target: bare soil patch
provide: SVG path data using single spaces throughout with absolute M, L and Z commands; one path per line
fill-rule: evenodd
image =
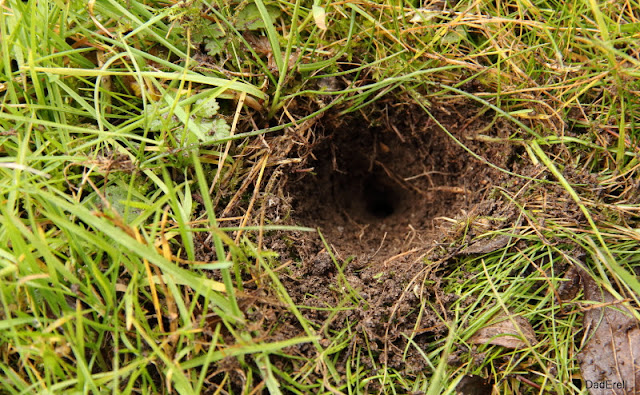
M 383 363 L 409 374 L 426 369 L 424 359 L 414 347 L 405 348 L 409 337 L 418 346 L 424 346 L 447 333 L 442 319 L 448 317 L 447 306 L 456 298 L 441 291 L 440 280 L 445 264 L 454 254 L 449 247 L 452 240 L 461 241 L 475 236 L 470 228 L 458 228 L 470 216 L 505 217 L 505 207 L 489 198 L 494 185 L 505 180 L 502 174 L 471 155 L 444 131 L 443 127 L 488 161 L 504 167 L 518 154 L 511 145 L 482 142 L 476 138 L 479 133 L 496 137 L 506 137 L 509 131 L 492 124 L 492 117 L 469 105 L 430 108 L 433 119 L 419 106 L 391 97 L 357 114 L 348 115 L 328 114 L 314 124 L 304 141 L 308 141 L 306 154 L 297 164 L 273 173 L 280 181 L 278 204 L 268 208 L 273 212 L 289 211 L 288 223 L 318 228 L 329 246 L 329 251 L 317 233 L 272 233 L 264 239 L 264 246 L 279 252 L 282 261 L 293 261 L 282 281 L 295 303 L 307 307 L 303 313 L 327 334 L 337 332 L 356 323 L 357 336 L 350 346 L 373 350 L 374 358 L 369 364 Z M 283 146 L 283 141 L 300 141 L 300 135 L 291 131 L 272 146 Z M 340 306 L 345 310 L 335 314 L 319 308 Z M 484 231 L 507 223 L 493 224 L 488 219 Z M 296 324 L 290 321 L 292 333 Z
M 240 225 L 244 217 L 249 225 L 272 224 L 305 226 L 319 229 L 321 233 L 296 231 L 267 231 L 248 235 L 260 248 L 276 252 L 279 258 L 271 263 L 288 294 L 307 320 L 311 322 L 326 347 L 348 334 L 349 342 L 341 348 L 336 368 L 343 369 L 347 358 L 362 352 L 361 365 L 370 369 L 383 364 L 408 376 L 429 369 L 419 349 L 425 350 L 436 340 L 446 336 L 451 304 L 457 297 L 443 291 L 442 278 L 470 241 L 480 233 L 509 226 L 515 221 L 517 211 L 491 196 L 497 185 L 518 189 L 520 181 L 491 167 L 487 163 L 508 169 L 519 168 L 520 149 L 506 141 L 513 130 L 489 112 L 468 103 L 431 105 L 428 112 L 407 98 L 390 96 L 351 114 L 328 112 L 317 118 L 303 122 L 279 135 L 262 136 L 230 153 L 237 163 L 246 162 L 223 173 L 219 197 L 220 217 L 227 226 Z M 244 291 L 240 296 L 241 307 L 255 332 L 268 342 L 304 336 L 304 330 L 253 257 L 240 255 L 236 261 L 246 263 L 243 269 Z M 285 349 L 286 354 L 315 358 L 316 350 L 310 343 Z M 215 259 L 214 249 L 202 233 L 198 259 Z M 273 360 L 278 369 L 298 371 L 294 359 Z M 486 252 L 482 241 L 474 241 L 469 253 Z M 291 114 L 308 114 L 301 107 L 288 109 Z M 483 159 L 474 158 L 456 139 Z M 484 243 L 493 251 L 496 240 Z M 260 179 L 260 164 L 266 171 Z
M 472 211 L 485 197 L 498 176 L 497 172 L 475 159 L 444 132 L 440 126 L 416 105 L 385 103 L 368 114 L 328 118 L 307 162 L 313 169 L 302 176 L 288 180 L 286 190 L 293 199 L 293 217 L 298 224 L 320 228 L 336 254 L 343 259 L 353 255 L 358 260 L 376 264 L 417 247 L 422 249 L 441 237 L 451 219 Z M 477 119 L 474 110 L 462 107 L 451 111 L 435 111 L 436 118 L 445 128 L 464 140 L 487 123 Z M 503 157 L 510 152 L 494 152 L 490 155 Z

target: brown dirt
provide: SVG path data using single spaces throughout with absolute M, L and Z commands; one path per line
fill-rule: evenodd
M 424 358 L 411 346 L 403 359 L 407 335 L 420 347 L 447 333 L 442 318 L 448 317 L 447 306 L 455 297 L 444 294 L 440 287 L 442 264 L 453 254 L 447 248 L 447 240 L 460 240 L 474 236 L 465 226 L 467 219 L 480 216 L 504 216 L 501 206 L 488 198 L 493 186 L 503 178 L 500 172 L 475 159 L 450 137 L 419 107 L 394 98 L 381 101 L 367 112 L 354 115 L 328 114 L 305 130 L 306 135 L 294 130 L 270 141 L 270 145 L 301 159 L 272 173 L 272 181 L 277 178 L 280 192 L 265 200 L 266 218 L 276 222 L 286 222 L 320 229 L 336 259 L 335 262 L 317 233 L 275 232 L 265 237 L 264 246 L 278 252 L 282 262 L 293 262 L 281 280 L 296 304 L 311 307 L 303 312 L 309 320 L 333 334 L 356 322 L 357 335 L 351 347 L 365 346 L 374 352 L 375 360 L 368 363 L 385 363 L 408 374 L 426 369 Z M 471 105 L 430 110 L 438 122 L 491 163 L 504 167 L 515 155 L 513 147 L 505 144 L 483 143 L 475 138 L 478 133 L 505 138 L 508 131 L 490 123 L 491 118 Z M 331 317 L 329 312 L 313 309 L 339 306 L 349 309 Z M 439 307 L 437 311 L 424 307 L 427 302 Z M 292 321 L 288 330 L 300 334 Z M 308 150 L 290 148 L 296 143 Z
M 343 259 L 353 255 L 359 260 L 375 265 L 414 248 L 423 248 L 440 238 L 448 222 L 446 218 L 452 219 L 470 212 L 485 196 L 496 177 L 496 173 L 471 156 L 442 131 L 440 127 L 418 107 L 389 103 L 385 110 L 375 114 L 330 119 L 313 150 L 313 158 L 309 158 L 306 165 L 314 168 L 309 173 L 290 179 L 287 184 L 288 194 L 293 197 L 293 216 L 297 224 L 320 228 L 336 254 Z M 465 124 L 474 114 L 471 110 L 453 113 L 436 112 L 439 122 L 459 136 L 473 134 Z M 377 115 L 381 119 L 370 119 Z

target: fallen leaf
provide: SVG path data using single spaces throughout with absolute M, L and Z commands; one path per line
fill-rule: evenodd
M 503 248 L 508 245 L 511 236 L 507 235 L 499 235 L 490 240 L 482 239 L 476 241 L 471 244 L 463 249 L 460 253 L 464 255 L 480 254 L 484 254 L 492 252 Z
M 491 344 L 513 349 L 521 349 L 538 343 L 533 329 L 528 320 L 521 316 L 514 315 L 508 316 L 504 313 L 500 313 L 486 326 L 477 331 L 469 340 L 472 344 Z
M 601 289 L 589 274 L 581 270 L 580 275 L 584 290 L 585 299 L 604 303 L 606 306 L 590 309 L 585 312 L 583 321 L 586 342 L 577 357 L 585 384 L 591 394 L 635 394 L 640 392 L 640 326 L 638 320 L 633 316 L 628 308 L 619 303 L 617 298 L 605 290 Z

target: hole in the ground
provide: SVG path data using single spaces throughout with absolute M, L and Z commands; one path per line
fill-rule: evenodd
M 398 200 L 398 194 L 394 191 L 393 187 L 381 180 L 379 176 L 371 175 L 365 180 L 362 192 L 362 198 L 366 206 L 367 212 L 375 217 L 382 219 L 389 217 L 394 213 L 395 209 L 400 203 Z
M 349 255 L 377 253 L 377 260 L 419 244 L 424 247 L 428 241 L 438 238 L 436 217 L 456 218 L 464 210 L 469 210 L 478 197 L 476 191 L 486 184 L 487 170 L 472 158 L 437 126 L 419 107 L 408 105 L 387 105 L 383 109 L 372 110 L 367 116 L 331 117 L 323 126 L 324 131 L 316 130 L 317 143 L 307 164 L 313 171 L 288 184 L 287 188 L 294 201 L 294 218 L 298 224 L 319 228 L 334 247 Z M 450 130 L 459 129 L 460 123 L 466 122 L 470 115 L 443 113 L 438 121 Z

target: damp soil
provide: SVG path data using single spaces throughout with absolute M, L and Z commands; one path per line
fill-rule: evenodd
M 287 193 L 293 198 L 292 215 L 298 224 L 320 229 L 336 254 L 342 259 L 350 257 L 372 264 L 385 261 L 398 254 L 433 244 L 455 218 L 470 212 L 486 195 L 496 176 L 495 171 L 474 158 L 443 131 L 443 127 L 459 136 L 471 135 L 473 112 L 436 112 L 439 118 L 437 123 L 418 106 L 400 106 L 367 116 L 357 115 L 338 121 L 334 119 L 325 127 L 307 163 L 310 168 L 304 175 L 288 180 Z
M 456 106 L 430 109 L 431 116 L 417 105 L 395 98 L 381 101 L 367 111 L 349 115 L 327 114 L 306 131 L 306 137 L 292 131 L 281 140 L 297 143 L 309 149 L 297 164 L 273 173 L 281 179 L 279 214 L 286 210 L 289 223 L 318 229 L 318 233 L 293 232 L 271 234 L 265 238 L 263 245 L 279 253 L 282 261 L 289 261 L 288 272 L 281 280 L 295 303 L 307 307 L 304 311 L 306 318 L 336 334 L 355 323 L 356 336 L 350 347 L 370 349 L 375 360 L 368 361 L 371 367 L 381 363 L 410 375 L 427 369 L 424 359 L 414 347 L 406 347 L 407 338 L 411 337 L 414 344 L 422 348 L 446 334 L 443 318 L 448 319 L 448 307 L 456 298 L 441 290 L 440 279 L 452 254 L 448 248 L 453 238 L 465 239 L 458 227 L 470 216 L 507 217 L 503 207 L 489 197 L 496 183 L 502 181 L 501 173 L 487 165 L 486 161 L 505 167 L 517 152 L 508 144 L 486 144 L 476 137 L 480 134 L 506 138 L 510 131 L 492 123 L 492 117 L 472 106 Z M 481 155 L 485 161 L 474 158 L 455 139 Z M 339 305 L 345 310 L 335 314 L 322 309 Z M 425 302 L 437 308 L 425 308 Z
M 498 121 L 488 112 L 469 104 L 433 105 L 427 111 L 404 97 L 385 97 L 356 113 L 342 114 L 337 110 L 300 124 L 279 135 L 262 138 L 251 146 L 269 146 L 269 160 L 262 185 L 256 199 L 252 224 L 294 225 L 315 228 L 317 232 L 289 231 L 271 231 L 258 235 L 257 244 L 278 254 L 276 269 L 280 281 L 305 318 L 320 328 L 321 344 L 330 345 L 334 335 L 346 331 L 355 334 L 336 362 L 338 370 L 349 356 L 365 350 L 367 355 L 361 362 L 363 367 L 372 368 L 384 364 L 409 376 L 429 369 L 420 351 L 447 334 L 445 323 L 449 318 L 449 306 L 457 297 L 443 291 L 441 280 L 452 259 L 475 234 L 467 218 L 487 218 L 481 232 L 506 226 L 515 218 L 516 212 L 491 198 L 495 186 L 508 182 L 504 175 L 487 164 L 510 168 L 520 153 L 517 148 L 505 142 L 513 130 Z M 249 322 L 260 323 L 254 327 L 265 340 L 274 341 L 300 336 L 303 331 L 297 319 L 279 300 L 277 292 L 265 282 L 263 272 L 245 274 L 247 280 L 241 304 Z M 225 198 L 229 202 L 220 217 L 241 218 L 247 212 L 238 193 Z M 316 350 L 309 343 L 284 349 L 286 354 L 314 358 Z M 250 170 L 239 188 L 258 183 L 258 171 Z M 283 370 L 292 368 L 289 358 L 273 359 L 274 365 Z M 200 256 L 204 260 L 214 258 L 211 248 Z M 239 152 L 236 157 L 251 157 L 251 153 Z M 474 152 L 478 158 L 468 153 L 459 141 Z M 498 224 L 490 218 L 502 218 Z M 406 347 L 410 337 L 412 346 Z

